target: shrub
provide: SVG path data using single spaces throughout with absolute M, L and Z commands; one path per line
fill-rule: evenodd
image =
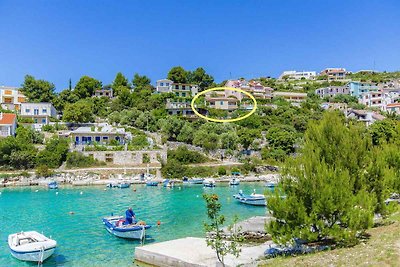
M 53 171 L 52 170 L 48 168 L 49 167 L 45 165 L 41 165 L 37 167 L 36 171 L 36 175 L 40 177 L 48 177 L 52 175 L 53 173 Z
M 226 175 L 227 171 L 226 170 L 223 166 L 220 166 L 218 169 L 218 175 L 223 176 L 221 175 Z
M 66 163 L 68 168 L 79 167 L 85 167 L 98 166 L 105 165 L 105 163 L 97 160 L 90 156 L 86 156 L 81 153 L 75 151 L 73 152 L 69 152 L 67 155 Z
M 168 160 L 174 159 L 182 164 L 202 163 L 210 160 L 207 157 L 200 153 L 196 151 L 192 151 L 190 150 L 185 146 L 180 146 L 175 150 L 168 150 Z

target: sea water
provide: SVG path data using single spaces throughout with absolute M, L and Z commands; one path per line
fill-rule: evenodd
M 217 184 L 216 188 L 204 188 L 200 185 L 178 185 L 173 188 L 155 187 L 147 187 L 143 185 L 133 185 L 127 189 L 106 189 L 102 186 L 90 187 L 70 187 L 61 185 L 58 190 L 52 190 L 42 187 L 8 188 L 0 188 L 0 241 L 0 266 L 36 266 L 37 264 L 18 261 L 11 256 L 6 240 L 9 234 L 24 231 L 35 230 L 56 240 L 58 245 L 54 255 L 44 262 L 43 266 L 134 266 L 134 248 L 142 245 L 140 241 L 122 239 L 109 234 L 105 229 L 102 223 L 102 218 L 111 215 L 123 215 L 126 209 L 131 206 L 136 214 L 137 219 L 142 220 L 153 226 L 147 233 L 146 244 L 190 236 L 199 237 L 204 237 L 203 223 L 207 221 L 205 203 L 202 197 L 203 193 L 218 193 L 222 208 L 221 213 L 225 215 L 229 224 L 236 214 L 241 220 L 253 216 L 266 214 L 266 208 L 245 205 L 237 202 L 231 196 L 241 190 L 248 195 L 255 189 L 261 194 L 265 189 L 262 183 L 243 183 L 239 186 L 231 187 L 227 185 Z M 158 227 L 157 221 L 161 223 Z

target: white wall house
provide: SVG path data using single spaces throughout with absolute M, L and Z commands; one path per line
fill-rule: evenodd
M 292 70 L 294 71 L 285 71 L 280 75 L 278 79 L 283 80 L 281 79 L 288 77 L 286 78 L 298 80 L 305 78 L 303 79 L 314 79 L 317 75 L 316 71 L 296 71 Z
M 0 113 L 0 137 L 14 136 L 16 132 L 17 119 L 15 114 L 11 113 Z
M 21 106 L 20 114 L 22 118 L 32 118 L 35 124 L 44 125 L 48 124 L 50 121 L 50 117 L 57 118 L 57 114 L 56 110 L 51 103 L 22 103 Z
M 24 94 L 16 87 L 4 86 L 0 86 L 0 102 L 1 106 L 3 109 L 12 110 L 17 110 L 17 112 L 20 108 L 21 103 L 22 103 L 26 102 L 26 98 Z
M 173 93 L 177 96 L 184 97 L 189 97 L 194 96 L 199 93 L 198 92 L 198 88 L 199 89 L 198 85 L 192 84 L 176 83 L 171 80 L 167 79 L 160 79 L 162 80 L 157 80 L 156 85 L 156 92 L 159 93 Z

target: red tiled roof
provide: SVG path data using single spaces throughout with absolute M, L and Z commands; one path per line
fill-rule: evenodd
M 389 103 L 391 104 L 387 104 L 387 107 L 400 107 L 400 103 Z
M 15 122 L 16 116 L 16 115 L 12 113 L 3 113 L 1 114 L 0 115 L 0 124 L 3 125 L 8 125 L 13 124 L 14 120 Z

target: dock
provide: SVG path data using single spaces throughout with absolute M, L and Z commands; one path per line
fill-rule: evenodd
M 171 266 L 180 267 L 197 267 L 220 266 L 214 250 L 207 246 L 205 238 L 189 237 L 179 239 L 137 247 L 135 250 L 135 262 L 140 263 L 140 262 L 154 266 L 167 267 Z M 231 255 L 227 255 L 225 258 L 225 265 L 230 266 L 245 265 L 253 263 L 259 258 L 262 257 L 264 252 L 272 242 L 270 241 L 259 245 L 243 247 L 239 257 L 237 258 Z

